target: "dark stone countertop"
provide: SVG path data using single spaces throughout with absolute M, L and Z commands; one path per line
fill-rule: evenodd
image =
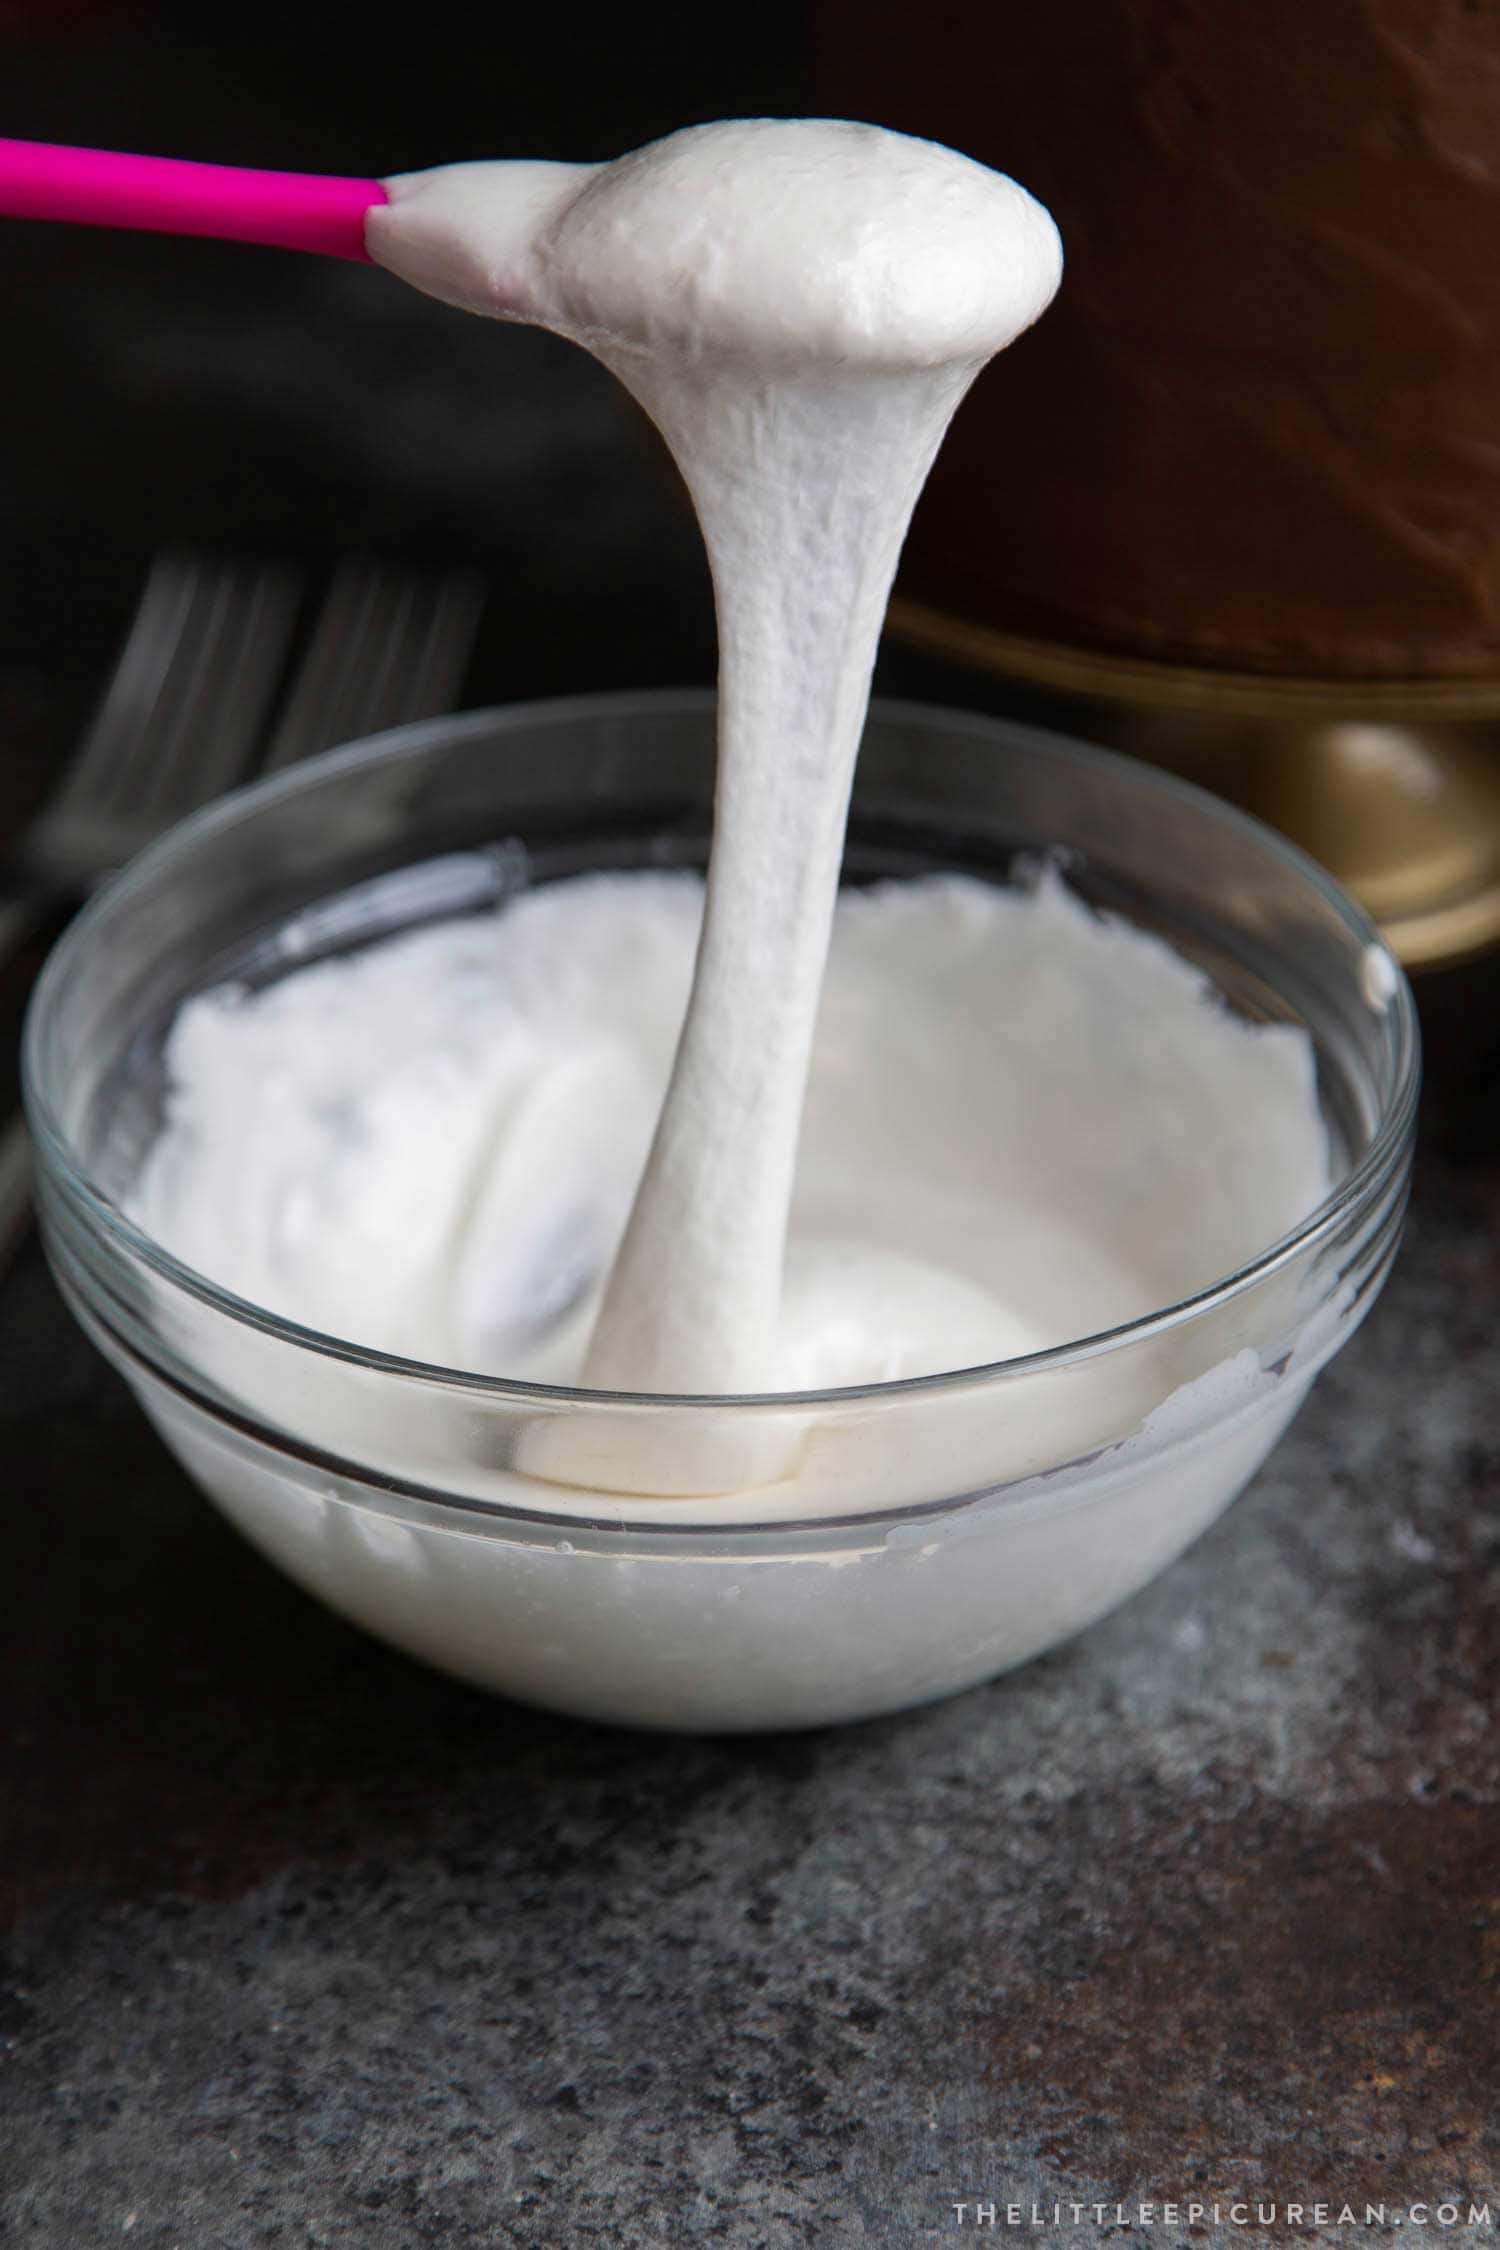
M 312 1605 L 218 1523 L 65 1314 L 34 1246 L 0 1287 L 0 1428 L 8 1509 L 0 1588 L 0 2241 L 33 2250 L 394 2250 L 722 2244 L 733 2250 L 998 2239 L 1081 2245 L 1113 2230 L 1162 2245 L 1370 2239 L 1333 2221 L 1342 2205 L 1461 2205 L 1442 2241 L 1484 2244 L 1500 2233 L 1500 1331 L 1500 1137 L 1492 1084 L 1460 1080 L 1497 1038 L 1496 996 L 1462 989 L 1447 1010 L 1457 1070 L 1430 1107 L 1407 1245 L 1383 1299 L 1241 1503 L 1161 1581 L 1078 1643 L 942 1707 L 842 1732 L 729 1743 L 609 1733 L 489 1700 L 411 1666 Z M 477 560 L 496 589 L 469 700 L 705 677 L 712 655 L 700 560 L 667 478 L 600 377 L 554 345 L 419 311 L 380 276 L 262 259 L 247 331 L 245 253 L 11 232 L 0 240 L 7 303 L 35 316 L 0 370 L 5 427 L 19 431 L 0 550 L 0 824 L 14 827 L 79 725 L 152 548 L 184 537 L 326 556 L 349 544 Z M 242 109 L 238 139 L 175 139 L 141 91 L 167 63 L 106 0 L 68 20 L 125 25 L 82 113 L 61 59 L 6 128 L 273 161 L 374 162 L 376 134 L 328 148 L 306 103 L 277 142 Z M 890 661 L 885 684 L 965 701 L 994 691 Z M 639 138 L 646 97 L 577 154 Z M 975 2224 L 986 2202 L 1023 2207 L 1020 2229 Z M 129 72 L 138 128 L 109 130 Z M 764 105 L 709 89 L 698 113 Z M 259 120 L 282 117 L 268 65 Z
M 955 2202 L 1221 2202 L 1221 2223 L 1132 2229 L 1157 2243 L 1352 2239 L 1311 2225 L 1231 2226 L 1229 2202 L 1488 2203 L 1500 2226 L 1500 1748 L 1493 1723 L 1500 1676 L 1500 1161 L 1424 1155 L 1407 1245 L 1384 1297 L 1244 1499 L 1159 1583 L 1071 1647 L 940 1707 L 843 1731 L 749 1741 L 689 1741 L 591 1729 L 488 1699 L 411 1666 L 313 1606 L 218 1524 L 64 1313 L 34 1248 L 0 1295 L 0 1414 L 9 1486 L 0 1768 L 6 1950 L 0 1997 L 0 2240 L 56 2250 L 444 2246 L 908 2244 L 962 2237 Z M 1064 2219 L 1028 2241 L 1088 2241 Z M 1490 2240 L 1466 2219 L 1445 2240 Z

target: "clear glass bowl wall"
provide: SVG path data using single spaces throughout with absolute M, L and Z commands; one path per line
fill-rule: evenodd
M 1241 1489 L 1380 1288 L 1400 1236 L 1419 1076 L 1411 994 L 1368 921 L 1312 862 L 1216 800 L 1132 762 L 997 720 L 894 704 L 873 711 L 857 779 L 847 879 L 960 869 L 1003 882 L 1050 853 L 1082 896 L 1168 938 L 1248 1014 L 1301 1023 L 1314 1042 L 1338 1185 L 1295 1233 L 1200 1296 L 1101 1338 L 990 1369 L 853 1391 L 725 1402 L 609 1397 L 486 1380 L 404 1362 L 302 1330 L 188 1272 L 123 1217 L 119 1202 L 161 1116 L 163 1036 L 183 998 L 227 977 L 255 982 L 413 924 L 494 904 L 518 885 L 594 869 L 703 863 L 713 786 L 712 696 L 684 692 L 518 707 L 408 728 L 252 787 L 186 824 L 126 870 L 79 918 L 45 970 L 27 1027 L 26 1078 L 46 1247 L 71 1307 L 212 1501 L 309 1591 L 411 1653 L 489 1687 L 594 1718 L 702 1730 L 820 1724 L 903 1707 L 985 1679 L 1079 1630 L 1157 1574 Z M 660 1496 L 622 1492 L 610 1469 L 647 1427 Z M 565 1484 L 537 1465 L 560 1457 L 596 1466 Z

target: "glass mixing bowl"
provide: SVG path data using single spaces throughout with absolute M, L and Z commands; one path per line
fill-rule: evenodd
M 1002 1671 L 1078 1631 L 1154 1577 L 1236 1496 L 1377 1294 L 1398 1244 L 1420 1074 L 1414 1004 L 1373 926 L 1317 867 L 1243 815 L 1157 771 L 1013 724 L 916 706 L 875 707 L 858 772 L 846 865 L 851 879 L 956 868 L 1002 882 L 1051 853 L 1083 897 L 1167 938 L 1248 1015 L 1301 1024 L 1313 1042 L 1337 1185 L 1296 1230 L 1202 1293 L 1100 1337 L 984 1369 L 858 1389 L 727 1401 L 615 1396 L 492 1380 L 400 1360 L 297 1327 L 183 1267 L 122 1214 L 122 1199 L 161 1118 L 164 1035 L 181 1000 L 225 978 L 255 982 L 434 917 L 485 908 L 523 884 L 592 869 L 703 863 L 713 799 L 712 696 L 677 692 L 516 707 L 423 724 L 339 751 L 231 796 L 174 831 L 103 890 L 63 938 L 36 989 L 24 1066 L 45 1243 L 67 1301 L 203 1490 L 257 1547 L 328 1604 L 410 1653 L 489 1688 L 591 1718 L 686 1730 L 783 1728 L 859 1718 L 944 1695 Z M 673 1498 L 622 1493 L 610 1469 L 644 1438 Z

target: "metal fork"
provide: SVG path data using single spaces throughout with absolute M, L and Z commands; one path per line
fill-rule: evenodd
M 350 561 L 337 570 L 300 663 L 276 707 L 292 648 L 301 596 L 299 579 L 284 568 L 165 555 L 154 564 L 116 670 L 81 747 L 14 853 L 22 888 L 0 906 L 0 959 L 7 959 L 56 902 L 84 896 L 157 834 L 252 773 L 280 768 L 322 749 L 453 707 L 483 606 L 481 582 L 467 572 L 420 576 Z M 17 1113 L 0 1134 L 0 1277 L 14 1257 L 30 1216 L 30 1152 L 23 1118 Z
M 300 589 L 287 572 L 163 555 L 153 566 L 122 653 L 95 717 L 63 776 L 14 849 L 17 890 L 0 908 L 0 958 L 7 958 L 55 904 L 84 895 L 155 833 L 235 779 L 269 710 L 290 642 Z

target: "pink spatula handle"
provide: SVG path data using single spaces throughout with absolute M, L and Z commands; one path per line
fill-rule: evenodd
M 366 211 L 388 199 L 379 181 L 252 169 L 0 138 L 0 215 L 180 233 L 258 243 L 365 260 L 364 223 Z

